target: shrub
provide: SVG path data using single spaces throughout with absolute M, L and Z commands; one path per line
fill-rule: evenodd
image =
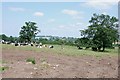
M 34 58 L 29 58 L 25 61 L 28 62 L 32 62 L 30 63 L 35 64 L 36 63 Z

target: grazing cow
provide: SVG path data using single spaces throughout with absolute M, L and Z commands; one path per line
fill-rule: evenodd
M 39 47 L 39 45 L 37 44 L 34 46 Z
M 6 41 L 2 40 L 2 44 L 5 44 L 5 42 Z
M 97 48 L 96 47 L 92 47 L 93 52 L 94 51 L 97 51 Z
M 78 49 L 82 49 L 84 48 L 78 47 Z
M 42 48 L 42 46 L 39 46 L 39 48 Z
M 49 48 L 54 48 L 54 46 L 50 45 Z
M 20 46 L 24 46 L 28 45 L 28 43 L 20 43 Z
M 11 42 L 7 42 L 7 44 L 11 44 Z
M 11 45 L 14 45 L 16 43 L 11 43 Z
M 87 49 L 91 47 L 89 47 L 84 48 Z
M 40 46 L 42 46 L 42 43 L 40 43 Z
M 43 45 L 43 47 L 47 47 L 47 45 Z
M 15 43 L 15 46 L 19 46 L 19 43 Z
M 79 49 L 84 49 L 79 46 L 76 47 Z
M 33 46 L 32 42 L 30 45 Z

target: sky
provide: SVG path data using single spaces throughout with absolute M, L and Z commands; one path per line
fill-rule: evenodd
M 66 0 L 66 2 L 45 2 L 13 2 L 8 2 L 3 0 L 3 1 L 0 5 L 2 5 L 1 14 L 0 12 L 0 17 L 2 17 L 2 19 L 0 19 L 0 22 L 2 30 L 0 34 L 5 34 L 8 36 L 14 36 L 18 37 L 22 26 L 24 26 L 25 22 L 31 21 L 36 22 L 39 30 L 41 30 L 41 32 L 37 35 L 48 35 L 64 37 L 81 37 L 79 29 L 80 30 L 86 29 L 89 24 L 89 21 L 94 13 L 101 14 L 107 14 L 111 16 L 114 16 L 118 18 L 118 4 L 117 0 L 110 2 L 106 0 L 108 2 L 104 2 L 104 0 L 88 0 L 84 2 L 68 2 L 68 0 Z

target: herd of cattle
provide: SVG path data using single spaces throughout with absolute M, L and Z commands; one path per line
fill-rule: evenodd
M 12 43 L 7 41 L 1 40 L 0 43 L 5 44 L 10 44 L 16 46 L 28 46 L 26 45 L 33 46 L 39 48 L 47 47 L 50 48 L 54 48 L 54 46 L 52 45 L 47 46 L 49 45 L 43 45 L 42 43 L 36 44 L 38 43 L 17 43 L 19 42 Z M 77 47 L 79 50 L 84 49 L 82 47 L 78 46 Z M 92 48 L 93 51 L 97 51 L 97 48 L 93 47 Z M 91 47 L 89 47 L 84 48 L 87 49 Z
M 0 43 L 3 44 L 10 44 L 16 46 L 28 46 L 26 45 L 33 46 L 39 48 L 47 47 L 50 48 L 54 48 L 54 46 L 52 45 L 46 46 L 48 45 L 43 45 L 42 43 L 38 44 L 36 43 L 17 43 L 19 42 L 12 43 L 7 41 L 1 40 Z

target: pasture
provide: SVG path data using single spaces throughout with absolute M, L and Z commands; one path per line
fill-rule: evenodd
M 2 51 L 2 59 L 1 64 L 2 62 L 2 66 L 0 69 L 1 74 L 2 72 L 2 77 L 7 78 L 69 78 L 76 78 L 74 77 L 83 78 L 117 78 L 118 76 L 118 50 L 117 46 L 115 49 L 106 49 L 106 51 L 104 52 L 99 52 L 91 51 L 91 49 L 84 50 L 86 49 L 83 48 L 82 50 L 78 50 L 77 47 L 73 46 L 65 46 L 65 44 L 62 50 L 61 45 L 54 45 L 54 48 L 51 49 L 46 47 L 42 48 L 38 48 L 29 46 L 17 46 L 4 44 L 0 44 Z M 34 62 L 34 64 L 31 63 Z

